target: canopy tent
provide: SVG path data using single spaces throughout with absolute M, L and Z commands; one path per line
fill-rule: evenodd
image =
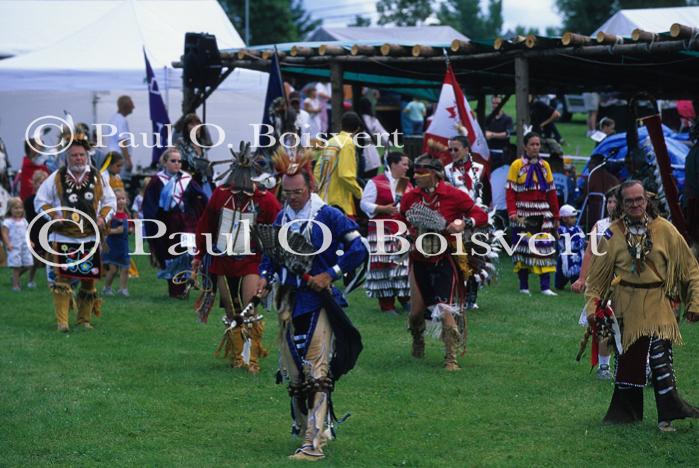
M 673 23 L 678 23 L 692 27 L 699 27 L 699 7 L 675 7 L 671 8 L 658 8 L 628 9 L 620 10 L 611 17 L 591 35 L 595 36 L 599 31 L 624 37 L 630 37 L 634 29 L 640 29 L 651 32 L 659 33 L 668 31 Z
M 64 109 L 72 113 L 76 120 L 90 123 L 107 122 L 116 109 L 115 99 L 121 94 L 129 94 L 135 102 L 136 110 L 128 119 L 132 133 L 148 132 L 150 128 L 143 50 L 147 52 L 172 121 L 180 117 L 181 87 L 181 70 L 174 69 L 171 64 L 182 56 L 185 32 L 207 32 L 216 36 L 219 47 L 241 47 L 245 45 L 216 0 L 183 0 L 175 2 L 164 2 L 155 0 L 57 1 L 9 1 L 3 2 L 0 54 L 21 53 L 33 46 L 37 49 L 0 61 L 0 134 L 6 142 L 13 166 L 17 168 L 21 155 L 25 128 L 29 122 L 42 115 L 62 115 Z M 252 132 L 246 126 L 261 120 L 267 74 L 238 69 L 221 84 L 222 91 L 207 102 L 207 120 L 228 131 L 226 142 L 237 146 L 238 139 L 251 138 Z M 20 39 L 28 34 L 24 32 L 25 24 L 31 24 L 29 35 L 37 25 L 61 25 L 47 27 L 48 34 L 56 34 L 51 42 L 39 35 L 24 46 Z M 136 161 L 145 166 L 150 162 L 150 150 L 142 148 L 135 151 Z M 228 151 L 223 147 L 211 152 L 212 159 L 225 157 Z
M 454 38 L 468 42 L 468 38 L 449 26 L 413 26 L 391 27 L 327 27 L 321 26 L 311 33 L 306 40 L 311 41 L 378 41 L 382 43 L 391 42 L 399 42 L 422 43 L 427 39 L 432 42 L 450 43 Z

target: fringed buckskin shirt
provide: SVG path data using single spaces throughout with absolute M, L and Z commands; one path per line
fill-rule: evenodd
M 607 291 L 614 277 L 621 277 L 621 283 L 614 288 L 611 298 L 615 315 L 623 320 L 622 345 L 624 352 L 640 337 L 652 335 L 681 345 L 682 341 L 677 321 L 671 306 L 670 297 L 681 297 L 688 312 L 699 313 L 699 269 L 696 259 L 682 236 L 670 222 L 660 216 L 647 223 L 652 245 L 639 275 L 634 270 L 634 262 L 628 250 L 622 221 L 618 220 L 611 224 L 600 241 L 597 250 L 601 255 L 594 254 L 586 284 L 586 313 L 591 324 L 597 302 Z

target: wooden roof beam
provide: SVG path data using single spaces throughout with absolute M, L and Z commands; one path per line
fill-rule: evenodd
M 561 42 L 563 46 L 580 46 L 587 45 L 591 44 L 593 40 L 591 37 L 571 32 L 565 32 L 561 38 Z
M 699 28 L 696 28 L 684 25 L 678 23 L 674 23 L 670 29 L 670 33 L 671 37 L 678 39 L 690 39 L 699 36 Z
M 380 51 L 383 56 L 399 57 L 404 56 L 409 54 L 404 47 L 399 45 L 395 44 L 386 43 L 381 46 Z

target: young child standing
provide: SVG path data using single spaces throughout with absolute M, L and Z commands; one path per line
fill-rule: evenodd
M 579 276 L 582 264 L 582 260 L 586 244 L 585 234 L 580 227 L 576 225 L 578 211 L 571 205 L 565 204 L 559 209 L 561 226 L 558 229 L 558 255 L 556 272 L 555 277 L 555 287 L 562 290 L 568 282 L 573 283 Z M 568 249 L 568 242 L 570 246 Z
M 130 262 L 129 249 L 129 234 L 130 230 L 128 221 L 129 215 L 127 211 L 127 196 L 124 190 L 118 189 L 113 192 L 115 192 L 117 203 L 117 210 L 110 223 L 107 239 L 106 238 L 107 248 L 104 253 L 102 261 L 107 269 L 104 288 L 102 292 L 106 296 L 113 295 L 112 287 L 112 283 L 118 271 L 120 284 L 117 294 L 128 297 L 128 279 Z
M 21 291 L 20 279 L 22 275 L 32 267 L 34 260 L 30 250 L 26 235 L 29 224 L 25 218 L 23 202 L 20 198 L 11 198 L 8 204 L 8 212 L 6 217 L 2 223 L 2 239 L 7 249 L 7 264 L 10 268 L 12 272 L 12 290 L 17 292 Z

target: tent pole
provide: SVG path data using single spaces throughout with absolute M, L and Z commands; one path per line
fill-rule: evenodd
M 339 132 L 341 128 L 342 109 L 343 99 L 343 74 L 342 65 L 336 61 L 330 63 L 332 93 L 331 98 L 331 119 L 332 121 L 331 128 L 333 132 Z
M 516 126 L 518 151 L 522 152 L 523 148 L 524 125 L 528 125 L 530 120 L 529 111 L 529 72 L 528 61 L 525 57 L 519 56 L 515 58 L 515 81 L 516 103 Z

